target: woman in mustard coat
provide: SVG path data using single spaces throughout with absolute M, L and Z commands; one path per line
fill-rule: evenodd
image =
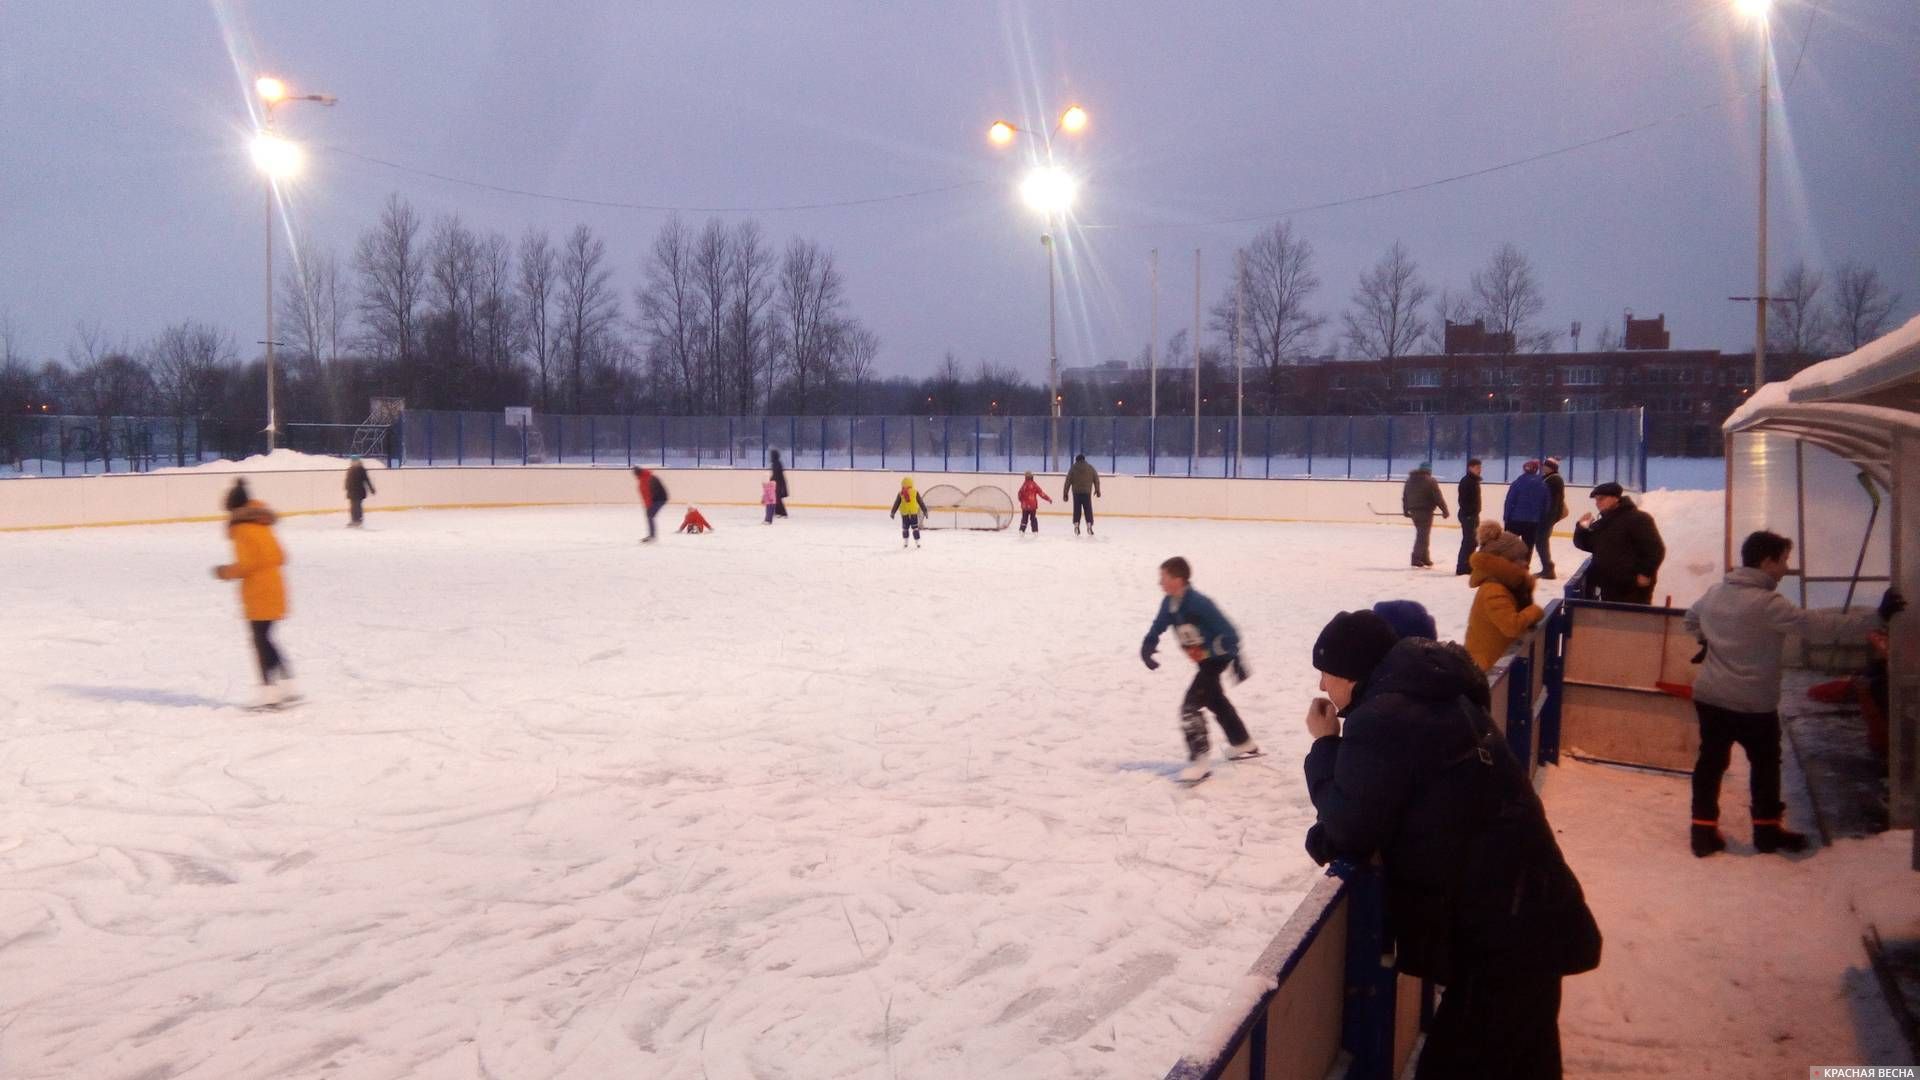
M 1512 533 L 1504 532 L 1497 522 L 1483 522 L 1478 529 L 1479 550 L 1470 556 L 1470 585 L 1476 590 L 1468 621 L 1465 646 L 1483 672 L 1491 669 L 1510 645 L 1543 617 L 1543 609 L 1532 601 L 1536 579 L 1526 571 L 1531 558 L 1524 541 Z
M 290 671 L 270 636 L 274 623 L 286 617 L 287 610 L 286 594 L 281 569 L 286 559 L 272 529 L 278 517 L 262 503 L 250 499 L 244 480 L 239 480 L 230 491 L 225 502 L 229 513 L 228 531 L 234 547 L 236 561 L 213 569 L 217 579 L 239 581 L 244 616 L 250 625 L 262 682 L 257 707 L 272 707 L 299 699 Z

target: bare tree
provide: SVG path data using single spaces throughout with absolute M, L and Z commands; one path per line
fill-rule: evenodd
M 778 313 L 780 354 L 793 390 L 796 413 L 807 414 L 815 396 L 831 382 L 836 331 L 844 305 L 843 282 L 831 253 L 811 241 L 795 237 L 785 250 L 776 287 L 776 309 Z
M 555 330 L 552 324 L 552 308 L 556 291 L 557 263 L 547 233 L 530 227 L 520 240 L 518 290 L 526 341 L 539 378 L 539 404 L 542 412 L 548 411 L 550 404 L 549 382 Z
M 1391 359 L 1413 353 L 1427 326 L 1419 310 L 1433 292 L 1418 275 L 1418 267 L 1401 242 L 1395 241 L 1373 268 L 1362 275 L 1352 300 L 1355 309 L 1344 316 L 1347 341 L 1358 354 L 1373 359 Z
M 675 402 L 682 411 L 692 412 L 700 396 L 697 348 L 700 332 L 692 256 L 693 238 L 685 223 L 675 214 L 665 221 L 656 235 L 646 266 L 646 282 L 637 292 L 641 329 L 650 363 L 663 373 L 662 381 L 673 385 Z
M 1617 327 L 1612 319 L 1608 318 L 1600 321 L 1593 348 L 1599 352 L 1608 352 L 1617 350 L 1621 342 L 1621 329 Z
M 425 283 L 425 254 L 419 238 L 420 222 L 412 207 L 399 194 L 389 195 L 378 224 L 358 238 L 353 262 L 359 278 L 359 306 L 369 345 L 377 357 L 396 364 L 403 394 L 418 375 L 415 370 L 419 332 L 418 322 Z
M 519 308 L 513 271 L 511 242 L 500 232 L 490 232 L 479 240 L 476 249 L 476 279 L 474 312 L 479 359 L 496 383 L 514 369 L 518 363 Z
M 1297 364 L 1312 351 L 1318 333 L 1327 320 L 1306 307 L 1321 283 L 1315 270 L 1312 244 L 1293 230 L 1290 222 L 1280 222 L 1259 233 L 1248 247 L 1238 252 L 1239 280 L 1230 280 L 1227 290 L 1212 312 L 1213 329 L 1226 341 L 1234 336 L 1236 297 L 1244 297 L 1243 338 L 1250 347 L 1250 359 L 1269 403 L 1279 400 L 1285 366 Z
M 734 373 L 726 362 L 725 348 L 732 283 L 731 234 L 719 218 L 710 218 L 695 239 L 693 251 L 693 275 L 695 294 L 699 307 L 699 365 L 706 394 L 700 405 L 703 411 L 722 412 L 735 396 L 731 383 Z
M 1539 332 L 1532 323 L 1545 307 L 1541 286 L 1528 257 L 1508 241 L 1498 247 L 1486 266 L 1472 275 L 1472 287 L 1476 316 L 1483 319 L 1489 335 L 1500 335 L 1497 351 L 1508 352 L 1539 345 Z M 1500 348 L 1510 340 L 1511 348 Z
M 864 385 L 873 378 L 879 347 L 878 335 L 856 320 L 851 320 L 838 336 L 839 369 L 844 378 L 852 385 L 851 412 L 855 415 L 862 415 L 861 396 Z
M 153 383 L 146 367 L 133 358 L 126 347 L 111 345 L 97 322 L 84 321 L 76 325 L 75 340 L 69 347 L 69 373 L 66 379 L 66 389 L 80 409 L 97 422 L 97 451 L 110 471 L 114 437 L 112 420 L 116 417 L 128 418 L 148 412 L 153 396 Z M 130 428 L 121 438 L 130 458 L 136 449 Z
M 757 222 L 746 220 L 736 225 L 731 244 L 731 304 L 728 314 L 728 349 L 736 388 L 739 394 L 737 408 L 743 415 L 753 413 L 761 396 L 758 386 L 762 377 L 771 378 L 773 367 L 769 360 L 769 332 L 765 312 L 773 294 L 774 268 L 773 255 Z M 770 397 L 772 388 L 769 384 L 765 393 Z
M 560 353 L 568 368 L 571 410 L 579 413 L 588 376 L 594 374 L 592 366 L 612 357 L 611 330 L 618 317 L 619 300 L 611 285 L 611 270 L 606 266 L 605 244 L 583 223 L 572 230 L 561 253 L 559 271 Z
M 1424 328 L 1424 345 L 1429 352 L 1436 354 L 1445 354 L 1445 330 L 1448 323 L 1461 323 L 1471 321 L 1475 316 L 1474 300 L 1468 294 L 1456 292 L 1445 286 L 1433 298 L 1432 313 Z
M 1825 275 L 1796 259 L 1770 291 L 1767 331 L 1767 351 L 1799 366 L 1809 359 L 1825 353 L 1829 336 L 1827 315 L 1821 304 L 1820 296 L 1825 284 Z
M 221 395 L 223 379 L 236 363 L 235 349 L 230 335 L 209 325 L 188 321 L 167 326 L 145 349 L 143 357 L 157 401 L 174 423 L 176 464 L 186 465 L 186 433 L 189 420 L 205 417 L 214 409 Z
M 1901 298 L 1889 293 L 1876 269 L 1848 260 L 1838 268 L 1829 317 L 1835 338 L 1840 346 L 1851 351 L 1880 336 L 1893 309 Z

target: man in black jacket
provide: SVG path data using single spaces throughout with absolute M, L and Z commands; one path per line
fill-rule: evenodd
M 1476 534 L 1481 508 L 1481 483 L 1482 461 L 1474 457 L 1467 462 L 1467 472 L 1458 483 L 1457 515 L 1462 534 L 1462 538 L 1456 564 L 1456 575 L 1470 574 L 1469 559 L 1476 549 Z
M 1560 463 L 1557 457 L 1548 456 L 1543 463 L 1543 475 L 1550 494 L 1550 502 L 1546 517 L 1540 524 L 1536 538 L 1536 546 L 1542 565 L 1541 580 L 1553 580 L 1557 577 L 1550 549 L 1551 536 L 1554 524 L 1568 516 L 1565 494 L 1565 482 L 1560 473 Z
M 1307 726 L 1316 739 L 1305 762 L 1306 780 L 1318 816 L 1305 844 L 1314 861 L 1383 859 L 1388 919 L 1400 971 L 1441 982 L 1446 991 L 1429 1027 L 1417 1077 L 1531 1078 L 1560 1076 L 1558 1017 L 1561 978 L 1597 967 L 1602 940 L 1576 879 L 1563 858 L 1526 772 L 1512 756 L 1487 712 L 1488 686 L 1472 659 L 1457 645 L 1420 639 L 1395 640 L 1391 628 L 1373 611 L 1339 613 L 1322 632 L 1312 651 L 1325 694 L 1309 707 Z
M 1652 516 L 1637 507 L 1618 483 L 1608 482 L 1596 486 L 1591 493 L 1600 517 L 1588 512 L 1578 520 L 1573 539 L 1575 547 L 1593 555 L 1587 574 L 1588 593 L 1603 601 L 1650 605 L 1666 548 Z
M 361 527 L 363 523 L 363 513 L 362 504 L 367 495 L 377 493 L 367 469 L 359 455 L 352 455 L 345 482 L 345 491 L 350 504 L 350 516 L 349 527 Z
M 784 518 L 789 516 L 784 502 L 789 494 L 785 471 L 779 450 L 770 450 L 771 466 L 770 480 L 775 484 L 775 500 L 773 512 L 775 517 Z

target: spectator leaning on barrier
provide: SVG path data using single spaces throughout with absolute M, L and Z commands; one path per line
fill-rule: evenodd
M 1593 555 L 1587 574 L 1588 594 L 1609 602 L 1650 604 L 1658 573 L 1667 552 L 1653 516 L 1640 509 L 1617 482 L 1607 482 L 1593 488 L 1591 494 L 1600 516 L 1587 512 L 1577 522 L 1573 540 L 1575 547 Z
M 1470 573 L 1469 558 L 1477 548 L 1476 535 L 1482 504 L 1481 485 L 1482 461 L 1474 457 L 1467 462 L 1467 470 L 1458 483 L 1457 500 L 1457 522 L 1461 530 L 1462 537 L 1456 563 L 1456 576 Z
M 1482 672 L 1491 669 L 1510 645 L 1543 617 L 1543 610 L 1534 601 L 1535 579 L 1527 572 L 1528 556 L 1525 544 L 1516 535 L 1501 531 L 1497 523 L 1484 522 L 1478 530 L 1480 548 L 1471 558 L 1472 575 L 1468 582 L 1476 591 L 1468 619 L 1465 646 Z
M 1719 788 L 1737 742 L 1749 759 L 1753 840 L 1759 852 L 1796 852 L 1806 848 L 1806 836 L 1784 828 L 1780 795 L 1781 759 L 1779 709 L 1782 646 L 1788 634 L 1817 643 L 1867 643 L 1870 635 L 1906 607 L 1896 589 L 1885 592 L 1877 611 L 1845 615 L 1812 611 L 1799 607 L 1777 592 L 1777 584 L 1789 573 L 1790 539 L 1762 530 L 1746 537 L 1741 548 L 1742 567 L 1731 571 L 1686 612 L 1685 626 L 1703 645 L 1695 661 L 1702 663 L 1693 685 L 1693 700 L 1700 724 L 1701 742 L 1693 777 L 1691 844 L 1695 856 L 1706 857 L 1727 846 L 1718 826 Z
M 1560 979 L 1598 966 L 1602 936 L 1559 849 L 1525 769 L 1514 759 L 1488 713 L 1488 684 L 1459 645 L 1416 639 L 1398 641 L 1378 614 L 1342 611 L 1324 628 L 1312 650 L 1323 693 L 1308 709 L 1307 726 L 1315 740 L 1303 767 L 1318 820 L 1307 835 L 1307 851 L 1316 862 L 1383 860 L 1388 922 L 1400 971 L 1440 982 L 1446 989 L 1429 1027 L 1417 1077 L 1558 1077 Z
M 1411 555 L 1411 565 L 1416 568 L 1428 568 L 1434 565 L 1430 555 L 1429 539 L 1435 510 L 1444 518 L 1450 516 L 1444 495 L 1427 462 L 1421 462 L 1408 476 L 1403 487 L 1403 514 L 1414 522 L 1415 537 Z

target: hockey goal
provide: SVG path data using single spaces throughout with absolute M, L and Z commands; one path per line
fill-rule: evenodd
M 980 486 L 964 492 L 954 485 L 936 484 L 919 494 L 924 511 L 922 526 L 927 529 L 995 531 L 1008 529 L 1017 517 L 1015 505 L 1011 497 L 999 487 Z

